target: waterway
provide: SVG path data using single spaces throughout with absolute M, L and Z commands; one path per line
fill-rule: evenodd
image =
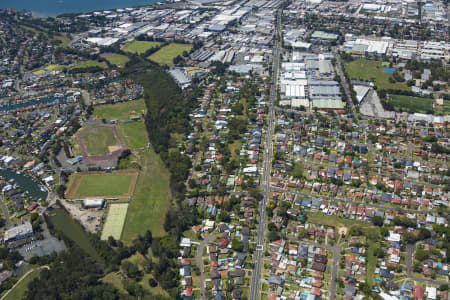
M 0 8 L 14 8 L 20 10 L 24 10 L 24 9 L 32 11 L 35 16 L 43 17 L 50 16 L 55 16 L 64 13 L 76 13 L 87 12 L 97 10 L 104 10 L 118 8 L 125 8 L 140 5 L 149 5 L 159 1 L 155 0 L 79 0 L 0 0 Z
M 23 191 L 28 191 L 28 194 L 31 198 L 44 201 L 47 197 L 48 193 L 47 191 L 42 191 L 41 188 L 42 185 L 34 181 L 30 175 L 22 173 L 18 174 L 14 170 L 2 168 L 0 171 L 0 175 L 4 180 L 8 181 L 14 179 L 13 183 L 18 185 Z

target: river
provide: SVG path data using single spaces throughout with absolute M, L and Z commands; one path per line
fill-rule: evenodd
M 22 173 L 18 174 L 14 170 L 2 168 L 0 171 L 0 175 L 4 180 L 9 181 L 10 179 L 14 179 L 14 183 L 18 185 L 23 191 L 28 191 L 29 196 L 34 199 L 39 199 L 45 201 L 47 197 L 48 193 L 47 191 L 42 191 L 41 188 L 42 185 L 34 181 L 30 175 Z
M 118 8 L 125 8 L 140 5 L 149 5 L 159 1 L 155 0 L 79 0 L 7 0 L 0 0 L 0 8 L 14 8 L 20 10 L 24 10 L 24 9 L 32 11 L 35 16 L 43 17 L 50 16 L 55 16 L 64 13 L 76 13 L 87 12 L 97 10 L 104 10 Z

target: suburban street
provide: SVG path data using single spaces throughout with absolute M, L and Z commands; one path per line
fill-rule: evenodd
M 433 284 L 437 285 L 448 284 L 448 282 L 439 281 L 430 279 L 420 278 L 413 275 L 412 267 L 413 261 L 413 257 L 416 249 L 416 245 L 414 244 L 408 244 L 407 246 L 407 250 L 406 267 L 407 271 L 406 271 L 408 278 L 409 278 L 415 281 L 427 284 Z
M 259 216 L 257 232 L 256 248 L 254 256 L 254 271 L 253 269 L 250 291 L 250 300 L 256 300 L 260 298 L 260 293 L 261 271 L 263 263 L 264 251 L 265 235 L 266 207 L 270 192 L 270 174 L 272 159 L 272 138 L 274 131 L 274 105 L 277 94 L 277 88 L 279 65 L 279 60 L 281 24 L 281 10 L 277 11 L 276 31 L 276 35 L 273 55 L 272 84 L 270 93 L 269 110 L 267 122 L 267 130 L 265 138 L 265 146 L 263 166 L 263 179 L 261 182 L 261 191 L 263 194 L 263 199 L 260 203 L 259 210 Z
M 214 240 L 214 232 L 210 232 L 200 243 L 200 244 L 197 249 L 196 258 L 196 262 L 199 269 L 200 277 L 200 282 L 199 282 L 201 294 L 201 299 L 205 300 L 207 299 L 206 295 L 205 280 L 204 275 L 203 254 L 204 248 L 210 243 Z

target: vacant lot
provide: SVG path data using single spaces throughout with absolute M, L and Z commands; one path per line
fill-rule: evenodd
M 141 114 L 145 112 L 146 107 L 143 99 L 136 100 L 125 102 L 116 103 L 114 104 L 98 105 L 94 107 L 94 115 L 96 119 L 118 120 L 120 121 L 124 120 L 128 120 L 130 117 L 143 115 Z
M 56 230 L 62 233 L 74 242 L 77 246 L 83 250 L 89 255 L 99 262 L 103 262 L 103 260 L 97 252 L 89 240 L 87 233 L 83 229 L 80 224 L 75 221 L 62 209 L 54 209 L 51 213 L 50 220 Z
M 47 71 L 52 71 L 56 70 L 57 71 L 61 71 L 67 66 L 61 65 L 52 64 L 47 66 L 46 67 L 32 73 L 35 75 L 40 75 L 46 72 Z
M 391 95 L 391 102 L 394 106 L 396 111 L 404 111 L 413 113 L 417 112 L 418 113 L 433 113 L 433 104 L 434 100 L 430 98 L 425 98 L 409 96 L 401 95 Z
M 139 163 L 142 167 L 136 187 L 133 199 L 131 201 L 128 210 L 122 236 L 122 240 L 129 243 L 136 238 L 138 234 L 144 234 L 147 229 L 151 230 L 154 236 L 159 236 L 164 234 L 163 224 L 165 219 L 165 215 L 170 204 L 169 173 L 159 156 L 151 149 L 135 154 L 139 159 Z
M 148 59 L 149 59 L 159 64 L 161 64 L 171 66 L 173 65 L 173 59 L 178 56 L 183 54 L 184 51 L 188 51 L 188 52 L 192 49 L 192 45 L 188 44 L 184 44 L 172 43 L 162 48 L 148 57 Z
M 140 55 L 144 53 L 148 50 L 152 48 L 158 47 L 163 43 L 159 42 L 141 41 L 135 41 L 131 43 L 122 48 L 123 51 L 126 52 Z
M 360 60 L 355 60 L 345 65 L 345 69 L 351 79 L 354 80 L 373 81 L 378 89 L 388 89 L 407 90 L 411 90 L 406 84 L 397 82 L 393 83 L 389 82 L 389 78 L 392 77 L 392 74 L 384 72 L 384 67 L 380 61 L 367 60 L 363 59 L 358 59 Z
M 71 175 L 69 179 L 68 187 L 66 195 L 67 198 L 72 199 L 91 197 L 129 197 L 133 194 L 137 178 L 137 172 L 131 171 L 120 171 L 122 172 L 108 173 L 79 173 Z
M 101 155 L 108 154 L 113 151 L 109 147 L 121 145 L 120 144 L 115 135 L 114 131 L 110 128 L 97 128 L 88 131 L 82 138 L 82 141 L 86 148 L 87 153 L 89 156 L 96 155 Z
M 89 61 L 82 62 L 70 68 L 71 69 L 80 69 L 94 67 L 98 67 L 104 69 L 108 68 L 107 67 L 106 63 L 102 62 L 95 61 L 91 60 L 87 60 Z
M 108 214 L 103 229 L 101 237 L 102 240 L 108 240 L 109 236 L 113 236 L 115 240 L 120 240 L 122 231 L 126 216 L 128 207 L 128 203 L 118 203 L 109 205 Z
M 124 67 L 125 65 L 129 60 L 129 59 L 127 56 L 119 54 L 114 54 L 112 55 L 107 57 L 108 62 L 112 64 L 120 67 Z

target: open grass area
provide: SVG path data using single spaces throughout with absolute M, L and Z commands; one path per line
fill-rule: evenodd
M 146 111 L 146 107 L 143 99 L 138 99 L 138 100 L 116 103 L 114 104 L 98 105 L 94 107 L 94 115 L 96 119 L 118 120 L 120 121 L 127 120 L 131 117 L 135 116 L 139 116 Z
M 129 44 L 122 48 L 123 51 L 126 52 L 135 54 L 136 53 L 140 55 L 144 53 L 148 50 L 152 48 L 158 47 L 163 43 L 159 42 L 141 41 L 133 41 L 133 42 Z
M 139 163 L 142 167 L 138 180 L 133 198 L 130 203 L 122 235 L 122 241 L 129 243 L 136 238 L 138 234 L 144 234 L 148 228 L 152 231 L 153 236 L 160 236 L 164 234 L 164 230 L 163 225 L 166 213 L 170 205 L 169 172 L 160 158 L 152 149 L 148 149 L 137 154 Z
M 120 240 L 123 227 L 128 207 L 128 203 L 118 203 L 109 205 L 108 214 L 102 231 L 101 240 L 108 240 L 109 236 L 113 236 L 115 240 Z
M 147 58 L 159 64 L 161 64 L 171 66 L 173 65 L 173 59 L 179 55 L 181 56 L 185 50 L 189 52 L 192 48 L 192 45 L 188 44 L 184 44 L 172 43 L 162 48 L 148 57 Z
M 389 78 L 392 77 L 392 74 L 384 72 L 384 67 L 380 61 L 359 59 L 344 65 L 346 71 L 351 79 L 354 80 L 373 81 L 378 89 L 385 89 L 410 90 L 410 88 L 406 84 L 397 82 L 393 83 L 389 82 Z
M 119 145 L 119 142 L 116 137 L 113 130 L 110 128 L 97 128 L 87 132 L 83 137 L 82 140 L 86 148 L 88 155 L 101 155 L 108 154 L 113 151 L 110 151 L 109 147 Z
M 54 209 L 51 213 L 50 220 L 56 230 L 62 233 L 72 240 L 75 244 L 89 255 L 99 262 L 103 263 L 103 260 L 97 252 L 89 240 L 87 234 L 80 225 L 67 214 L 67 212 L 62 209 Z
M 371 241 L 369 241 L 369 248 L 367 254 L 367 279 L 367 283 L 372 286 L 373 285 L 374 275 L 376 267 L 377 257 L 374 256 L 374 249 L 379 248 L 379 244 Z
M 87 60 L 87 61 L 82 62 L 70 68 L 71 69 L 80 69 L 94 67 L 98 67 L 104 69 L 108 68 L 107 67 L 106 63 L 102 62 L 95 61 L 91 60 Z
M 124 67 L 125 65 L 129 60 L 129 59 L 127 56 L 119 54 L 114 54 L 106 58 L 108 61 L 110 63 L 119 67 Z
M 125 174 L 116 173 L 118 174 L 104 174 L 86 175 L 82 176 L 78 187 L 75 193 L 75 197 L 89 197 L 112 196 L 118 196 L 126 194 L 129 192 L 129 188 L 132 181 L 132 175 L 124 173 Z
M 133 122 L 129 123 L 123 123 L 118 126 L 118 130 L 124 142 L 129 149 L 137 149 L 142 148 L 146 146 L 148 142 L 148 137 L 144 122 L 143 120 Z
M 5 300 L 12 300 L 23 299 L 24 296 L 28 289 L 28 284 L 34 280 L 34 279 L 38 278 L 41 271 L 40 269 L 35 269 L 24 278 L 4 299 Z
M 404 111 L 413 113 L 417 112 L 418 113 L 433 113 L 433 104 L 434 100 L 431 98 L 425 98 L 409 96 L 401 95 L 391 95 L 390 98 L 391 102 L 394 106 L 396 111 Z
M 366 225 L 367 227 L 367 223 L 355 220 L 351 220 L 335 216 L 331 216 L 325 215 L 322 213 L 308 213 L 307 218 L 308 216 L 308 222 L 329 226 L 340 227 L 349 227 L 355 224 L 362 225 Z
M 52 64 L 33 72 L 34 75 L 40 75 L 46 72 L 47 71 L 52 71 L 56 70 L 57 71 L 61 71 L 67 66 L 62 65 Z

